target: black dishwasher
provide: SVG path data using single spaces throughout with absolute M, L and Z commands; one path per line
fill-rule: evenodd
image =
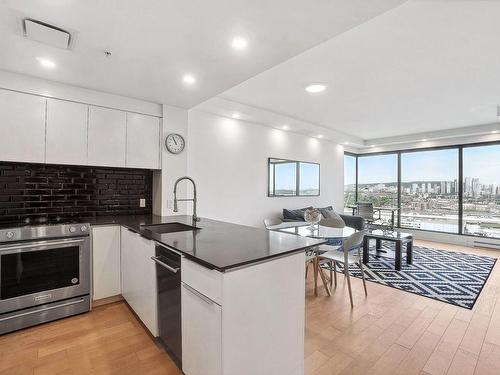
M 158 313 L 159 335 L 160 339 L 166 348 L 169 354 L 180 369 L 182 368 L 182 347 L 181 324 L 181 256 L 168 249 L 158 245 L 156 247 L 156 257 L 152 258 L 156 262 L 158 301 Z

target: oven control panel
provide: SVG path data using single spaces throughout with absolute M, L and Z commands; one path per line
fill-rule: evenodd
M 77 224 L 68 224 L 46 225 L 29 225 L 18 227 L 0 229 L 0 244 L 4 242 L 24 241 L 33 240 L 39 240 L 51 238 L 59 238 L 79 236 L 89 236 L 90 228 L 90 224 L 84 223 Z

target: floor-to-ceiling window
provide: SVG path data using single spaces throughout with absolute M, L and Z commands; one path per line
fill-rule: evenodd
M 398 196 L 398 165 L 397 154 L 383 154 L 379 155 L 358 156 L 358 202 L 371 202 L 376 207 L 392 207 L 397 206 Z M 381 211 L 381 217 L 385 222 L 391 219 L 391 213 L 387 211 Z
M 357 156 L 345 153 L 344 156 L 344 209 L 345 213 L 349 213 L 353 212 L 347 207 L 350 205 L 354 205 L 356 202 L 356 157 Z
M 463 233 L 466 234 L 500 238 L 500 144 L 495 145 L 464 147 L 463 152 Z
M 459 224 L 459 202 L 458 195 L 459 167 L 459 152 L 457 148 L 401 153 L 401 227 L 454 233 L 458 233 Z

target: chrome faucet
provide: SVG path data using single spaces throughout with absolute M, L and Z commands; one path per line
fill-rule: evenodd
M 178 213 L 178 201 L 193 201 L 193 213 L 192 217 L 193 225 L 194 226 L 197 224 L 195 223 L 201 220 L 197 217 L 197 194 L 196 185 L 193 179 L 187 176 L 183 176 L 185 177 L 178 178 L 175 183 L 174 186 L 174 207 L 173 211 Z M 193 198 L 189 198 L 179 199 L 177 197 L 177 187 L 178 183 L 183 180 L 190 180 L 193 186 Z

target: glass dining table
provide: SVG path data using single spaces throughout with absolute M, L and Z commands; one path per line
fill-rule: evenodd
M 325 245 L 336 246 L 341 246 L 344 240 L 357 231 L 351 227 L 337 228 L 329 227 L 315 224 L 312 228 L 308 222 L 283 222 L 283 223 L 269 227 L 268 229 L 307 237 L 323 239 L 328 241 Z M 319 262 L 317 255 L 323 252 L 319 249 L 315 249 L 312 256 L 307 257 L 306 266 L 310 261 L 313 265 L 314 269 L 314 291 L 317 296 L 317 280 L 319 275 L 328 295 L 331 296 L 331 290 L 328 285 L 330 281 L 321 268 Z

